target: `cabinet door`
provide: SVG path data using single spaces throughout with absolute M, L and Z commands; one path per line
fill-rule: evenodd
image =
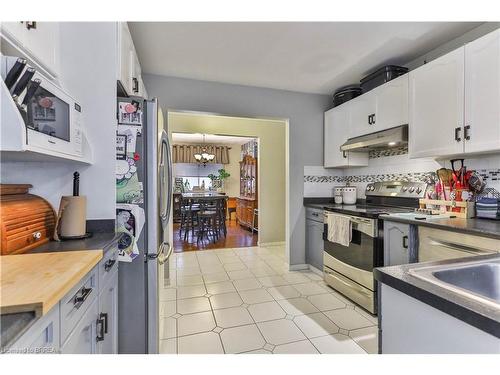
M 397 223 L 386 221 L 384 223 L 384 266 L 390 266 L 410 263 L 409 248 L 409 225 L 407 224 Z
M 349 128 L 348 138 L 351 138 L 372 133 L 377 131 L 376 122 L 377 124 L 376 111 L 377 104 L 376 97 L 377 89 L 375 89 L 354 99 L 350 102 L 351 106 L 350 129 Z
M 464 151 L 463 135 L 464 113 L 464 46 L 410 72 L 409 93 L 410 110 L 409 123 L 409 151 L 410 157 L 434 157 L 459 154 Z
M 375 131 L 378 131 L 391 128 L 408 123 L 408 73 L 383 85 L 376 89 L 376 100 L 377 102 L 376 115 L 374 119 L 375 125 Z
M 343 104 L 324 113 L 324 168 L 344 167 L 348 167 L 348 160 L 347 153 L 340 150 L 340 146 L 348 139 L 349 125 L 349 112 L 348 103 Z
M 75 327 L 62 347 L 60 351 L 64 354 L 93 354 L 97 352 L 96 329 L 96 321 L 98 314 L 98 299 L 96 298 L 92 304 Z
M 133 42 L 126 22 L 122 22 L 118 24 L 118 43 L 119 47 L 118 62 L 118 79 L 128 95 L 133 95 L 131 83 L 132 71 L 131 51 L 133 51 Z
M 36 22 L 34 28 L 27 29 L 25 43 L 24 42 L 26 48 L 40 63 L 53 71 L 57 74 L 59 66 L 59 52 L 60 48 L 59 35 L 59 22 Z
M 101 291 L 99 298 L 99 310 L 100 312 L 98 317 L 101 321 L 97 328 L 97 336 L 103 340 L 98 341 L 98 352 L 104 354 L 117 354 L 118 350 L 118 272 L 116 270 Z
M 30 327 L 26 333 L 13 344 L 10 350 L 13 353 L 42 354 L 54 354 L 59 352 L 60 346 L 60 336 L 59 307 L 57 303 L 47 314 L 43 316 Z
M 323 252 L 324 248 L 323 241 L 323 224 L 312 220 L 306 220 L 306 262 L 310 264 L 320 270 L 324 269 L 323 268 Z
M 26 34 L 27 30 L 24 22 L 2 22 L 1 24 L 2 32 L 6 33 L 9 38 L 16 44 L 22 46 L 25 42 Z
M 465 136 L 465 152 L 500 151 L 500 29 L 470 43 L 465 46 Z
M 131 71 L 130 82 L 130 86 L 132 91 L 132 95 L 138 96 L 142 96 L 141 88 L 140 85 L 140 81 L 142 81 L 141 74 L 141 70 L 138 58 L 134 48 L 130 50 Z

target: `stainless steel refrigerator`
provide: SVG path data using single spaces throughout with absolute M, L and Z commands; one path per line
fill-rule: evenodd
M 138 179 L 142 183 L 143 203 L 138 203 L 144 210 L 145 223 L 140 235 L 136 240 L 139 255 L 131 262 L 119 264 L 119 353 L 158 353 L 159 337 L 159 290 L 164 284 L 164 279 L 168 279 L 169 259 L 172 252 L 172 247 L 169 242 L 169 232 L 168 227 L 172 203 L 172 175 L 171 152 L 168 135 L 162 112 L 157 99 L 149 100 L 133 97 L 128 98 L 118 98 L 118 103 L 129 102 L 142 108 L 142 127 L 141 134 L 137 136 L 135 150 L 138 156 L 136 164 Z

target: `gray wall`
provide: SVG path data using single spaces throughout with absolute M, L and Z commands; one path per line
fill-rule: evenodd
M 305 229 L 303 199 L 303 173 L 305 165 L 323 165 L 323 114 L 331 105 L 330 97 L 325 95 L 307 94 L 261 88 L 193 80 L 153 75 L 145 75 L 143 78 L 150 97 L 158 97 L 165 114 L 168 109 L 210 112 L 236 116 L 285 118 L 289 120 L 289 184 L 290 194 L 289 198 L 290 252 L 290 265 L 296 265 L 305 263 Z
M 80 194 L 87 196 L 87 219 L 115 219 L 115 158 L 116 124 L 116 22 L 65 22 L 60 24 L 61 62 L 60 83 L 82 106 L 86 134 L 93 151 L 94 164 L 89 166 L 74 161 L 48 162 L 1 162 L 1 183 L 29 183 L 33 185 L 31 192 L 47 199 L 57 210 L 61 195 L 72 195 L 72 175 L 75 170 L 80 172 Z

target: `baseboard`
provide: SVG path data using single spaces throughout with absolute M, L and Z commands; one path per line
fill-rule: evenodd
M 309 265 L 307 264 L 298 264 L 294 265 L 289 265 L 289 270 L 292 271 L 308 270 L 309 269 Z
M 258 242 L 258 246 L 267 247 L 279 246 L 283 246 L 287 243 L 285 241 L 282 241 L 278 242 L 270 242 L 264 243 Z
M 314 273 L 322 277 L 323 277 L 323 272 L 319 269 L 311 265 L 308 265 L 310 270 Z

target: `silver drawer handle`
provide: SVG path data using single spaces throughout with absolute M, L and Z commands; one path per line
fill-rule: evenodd
M 110 259 L 106 261 L 104 265 L 104 268 L 106 272 L 109 272 L 116 262 L 116 260 L 114 259 Z

